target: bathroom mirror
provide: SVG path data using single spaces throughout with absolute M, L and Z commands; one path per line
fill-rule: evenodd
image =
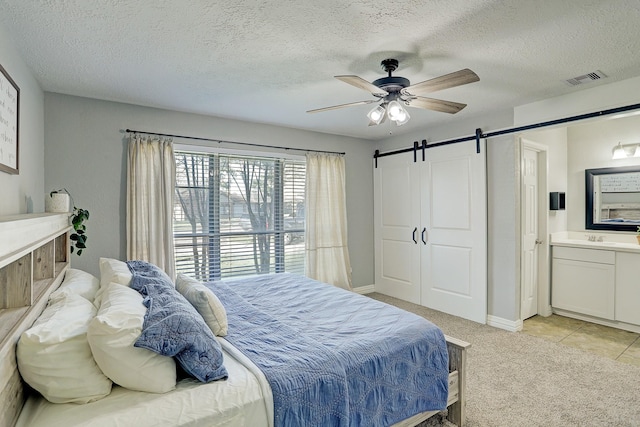
M 640 166 L 631 166 L 627 167 L 616 167 L 585 170 L 586 204 L 586 229 L 601 230 L 631 231 L 635 232 L 640 224 Z

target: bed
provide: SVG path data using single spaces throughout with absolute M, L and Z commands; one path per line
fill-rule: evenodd
M 366 297 L 293 275 L 284 274 L 260 276 L 256 279 L 206 284 L 227 308 L 228 334 L 215 340 L 220 344 L 228 379 L 203 383 L 188 376 L 179 380 L 175 388 L 165 393 L 134 391 L 114 384 L 108 396 L 87 404 L 48 402 L 23 383 L 16 361 L 16 343 L 23 332 L 30 328 L 45 308 L 50 297 L 70 270 L 68 248 L 68 227 L 58 214 L 11 218 L 0 221 L 0 242 L 15 237 L 15 230 L 34 229 L 40 223 L 49 224 L 28 241 L 3 249 L 0 255 L 0 284 L 12 290 L 21 274 L 15 264 L 30 254 L 32 260 L 43 260 L 41 248 L 50 246 L 53 254 L 51 272 L 30 282 L 32 298 L 25 306 L 0 309 L 0 324 L 4 324 L 0 354 L 0 426 L 32 426 L 115 425 L 119 426 L 184 425 L 272 426 L 306 424 L 295 417 L 312 416 L 316 425 L 380 425 L 414 426 L 447 407 L 449 421 L 464 426 L 464 393 L 467 343 L 442 334 L 437 328 L 431 332 L 444 348 L 444 373 L 434 360 L 443 359 L 441 350 L 431 350 L 418 338 L 423 319 Z M 429 381 L 444 382 L 445 398 L 435 409 L 415 391 L 401 390 L 408 379 L 417 379 L 416 390 L 442 391 L 442 384 L 435 385 Z M 379 369 L 377 380 L 363 377 L 365 371 L 375 371 L 382 360 L 371 348 L 379 348 L 392 359 Z M 285 353 L 275 346 L 284 344 L 297 348 L 282 362 L 278 356 Z M 286 391 L 286 382 L 292 382 L 299 387 L 295 392 Z M 408 350 L 398 343 L 408 339 L 412 347 Z M 303 371 L 310 379 L 301 385 Z M 362 323 L 373 316 L 378 318 L 376 322 Z M 347 312 L 336 308 L 345 306 L 352 308 Z M 302 340 L 289 344 L 299 334 Z

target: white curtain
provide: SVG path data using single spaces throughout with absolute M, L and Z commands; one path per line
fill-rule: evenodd
M 126 217 L 127 241 L 127 258 L 147 261 L 161 267 L 170 277 L 175 278 L 175 264 L 172 223 L 173 213 L 173 199 L 175 191 L 175 163 L 172 140 L 145 135 L 136 135 L 131 136 L 129 143 L 127 171 L 128 175 Z
M 346 289 L 351 291 L 351 269 L 348 251 L 345 182 L 345 167 L 344 156 L 338 155 L 309 153 L 306 157 L 306 195 L 305 270 L 308 277 Z

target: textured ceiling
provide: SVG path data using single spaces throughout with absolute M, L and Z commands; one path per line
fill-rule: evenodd
M 640 0 L 353 0 L 275 1 L 253 0 L 122 0 L 1 0 L 0 22 L 45 91 L 95 98 L 372 139 L 378 139 L 434 125 L 483 114 L 640 75 Z M 468 67 L 480 76 L 479 82 L 434 93 L 428 96 L 469 104 L 456 115 L 409 108 L 412 120 L 401 128 L 384 124 L 368 128 L 366 114 L 372 106 L 364 105 L 308 115 L 306 110 L 374 98 L 366 92 L 332 78 L 336 75 L 355 74 L 369 81 L 385 76 L 379 61 L 389 57 L 401 60 L 395 75 L 406 77 L 415 83 Z M 572 88 L 563 80 L 597 70 L 603 71 L 609 78 Z

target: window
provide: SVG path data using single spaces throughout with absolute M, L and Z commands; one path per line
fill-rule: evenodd
M 280 272 L 304 273 L 305 174 L 306 166 L 303 160 L 182 151 L 176 149 L 176 195 L 174 205 L 174 234 L 176 271 L 206 281 L 242 276 Z

